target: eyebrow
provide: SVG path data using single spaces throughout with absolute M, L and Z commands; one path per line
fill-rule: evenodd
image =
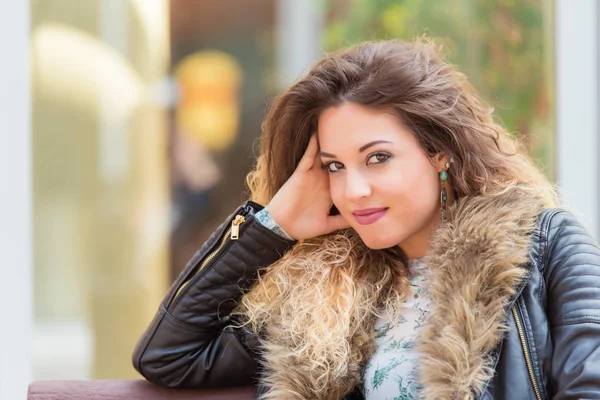
M 378 144 L 386 143 L 388 144 L 392 144 L 392 142 L 385 140 L 375 140 L 364 145 L 359 148 L 359 153 L 363 152 L 369 148 Z M 321 152 L 321 157 L 328 158 L 336 158 L 336 156 L 330 153 L 325 152 Z

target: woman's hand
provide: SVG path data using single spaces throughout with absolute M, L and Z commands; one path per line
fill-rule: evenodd
M 330 196 L 328 171 L 321 169 L 321 163 L 316 135 L 312 135 L 307 148 L 295 171 L 273 198 L 267 207 L 273 219 L 288 235 L 297 240 L 307 239 L 330 233 L 336 230 L 350 227 L 347 221 L 340 215 L 332 216 L 328 214 L 333 204 Z

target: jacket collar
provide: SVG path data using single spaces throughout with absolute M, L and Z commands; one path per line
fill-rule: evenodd
M 488 381 L 494 376 L 495 351 L 507 330 L 507 312 L 529 274 L 530 263 L 528 263 L 532 235 L 543 207 L 542 203 L 524 190 L 513 189 L 490 197 L 464 198 L 448 210 L 447 222 L 438 229 L 432 241 L 432 247 L 425 260 L 430 267 L 428 271 L 428 290 L 431 297 L 429 320 L 420 337 L 417 350 L 420 354 L 419 370 L 424 399 L 470 399 L 481 395 Z
M 423 399 L 472 399 L 481 395 L 494 372 L 498 346 L 507 330 L 509 308 L 526 281 L 531 263 L 528 263 L 532 236 L 543 207 L 542 202 L 526 190 L 517 187 L 492 195 L 462 198 L 458 203 L 448 209 L 446 222 L 437 229 L 429 252 L 424 261 L 428 264 L 427 279 L 428 290 L 431 297 L 429 319 L 422 332 L 416 350 L 420 353 L 419 372 L 423 390 L 421 394 Z M 354 345 L 345 365 L 347 376 L 330 379 L 331 390 L 317 397 L 312 389 L 319 386 L 313 371 L 302 367 L 302 353 L 298 351 L 298 344 L 286 334 L 287 330 L 277 325 L 270 326 L 269 331 L 262 340 L 262 356 L 264 364 L 264 378 L 260 381 L 270 389 L 259 398 L 270 399 L 293 398 L 331 398 L 333 394 L 359 382 L 364 361 L 374 349 L 374 341 L 368 339 L 376 318 L 360 314 L 350 314 L 355 321 L 348 321 L 350 328 L 346 340 Z M 370 283 L 357 280 L 355 285 L 366 290 L 373 290 Z M 316 266 L 329 261 L 313 260 Z M 323 365 L 330 365 L 326 359 Z

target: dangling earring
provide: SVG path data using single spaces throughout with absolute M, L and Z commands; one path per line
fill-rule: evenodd
M 450 166 L 450 163 L 447 162 L 445 165 L 446 170 L 444 170 L 440 173 L 441 187 L 440 199 L 441 205 L 440 211 L 441 213 L 441 220 L 445 222 L 446 216 L 446 211 L 447 193 L 444 184 L 448 177 L 447 170 Z

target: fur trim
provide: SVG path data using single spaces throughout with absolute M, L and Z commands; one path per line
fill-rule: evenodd
M 428 290 L 431 296 L 429 321 L 415 350 L 420 353 L 419 371 L 425 399 L 471 399 L 479 395 L 493 375 L 493 352 L 507 330 L 507 306 L 514 297 L 518 286 L 526 278 L 531 236 L 543 207 L 542 203 L 525 189 L 513 188 L 497 194 L 462 199 L 448 210 L 447 222 L 439 227 L 432 241 L 432 247 L 425 261 L 429 264 Z M 260 279 L 250 303 L 268 303 L 276 299 L 282 304 L 279 308 L 263 307 L 272 317 L 262 336 L 264 365 L 262 384 L 270 389 L 260 399 L 297 399 L 326 400 L 342 398 L 360 382 L 363 367 L 375 348 L 373 330 L 376 311 L 386 302 L 381 299 L 398 280 L 385 277 L 393 271 L 403 270 L 403 263 L 391 269 L 374 259 L 368 263 L 357 261 L 365 257 L 377 257 L 379 253 L 368 250 L 354 234 L 338 235 L 328 241 L 308 241 L 295 247 Z M 293 297 L 306 296 L 314 300 L 303 308 L 293 308 Z M 332 259 L 317 255 L 314 248 L 331 245 Z M 334 305 L 334 309 L 317 307 L 328 302 Z M 342 253 L 352 253 L 351 258 Z
M 373 334 L 377 311 L 389 304 L 396 304 L 404 298 L 394 298 L 391 288 L 398 288 L 395 293 L 403 293 L 408 281 L 401 258 L 386 256 L 386 252 L 369 250 L 354 231 L 346 230 L 327 237 L 315 238 L 297 245 L 263 275 L 242 303 L 248 305 L 246 315 L 255 315 L 263 327 L 262 343 L 264 366 L 261 383 L 269 389 L 260 396 L 260 400 L 326 400 L 342 398 L 359 384 L 364 367 L 375 348 Z
M 422 399 L 471 399 L 479 396 L 494 373 L 493 351 L 502 339 L 507 329 L 507 306 L 515 296 L 516 289 L 529 273 L 526 267 L 530 250 L 531 237 L 543 207 L 541 203 L 526 193 L 518 190 L 512 190 L 490 198 L 480 197 L 462 200 L 450 212 L 447 224 L 438 229 L 432 243 L 432 248 L 425 260 L 430 267 L 428 289 L 432 299 L 428 323 L 423 332 L 416 351 L 420 352 L 419 372 L 423 388 Z

